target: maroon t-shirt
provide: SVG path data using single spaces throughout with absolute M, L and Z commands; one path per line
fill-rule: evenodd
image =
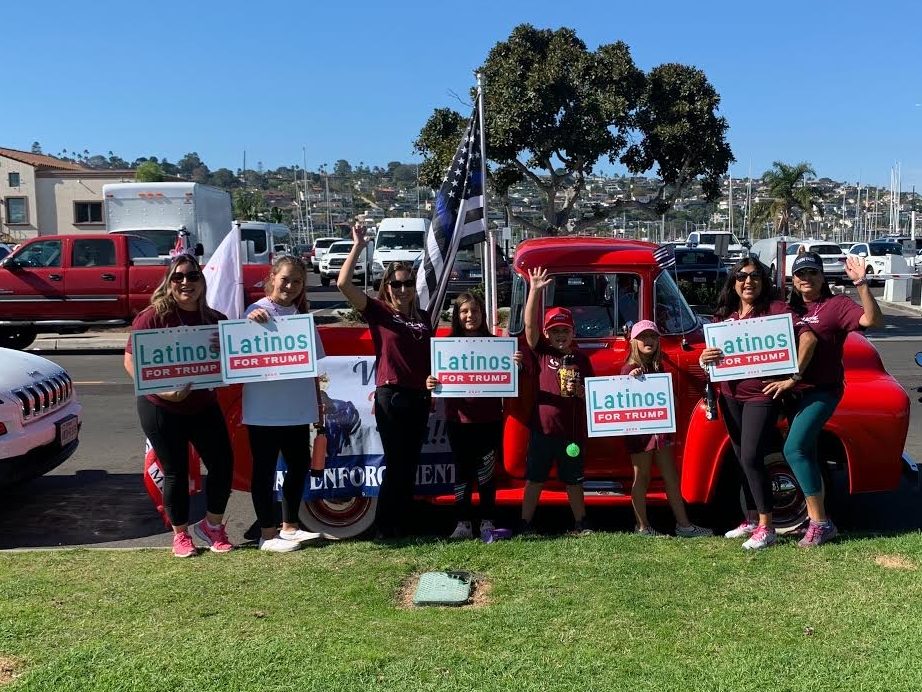
M 674 441 L 671 433 L 643 433 L 641 434 L 625 436 L 625 444 L 629 453 L 634 454 L 661 449 L 672 445 Z M 620 373 L 622 375 L 628 375 L 639 366 L 631 361 L 626 361 L 622 367 Z
M 484 423 L 500 421 L 502 417 L 502 398 L 498 397 L 480 398 L 473 397 L 471 398 L 447 398 L 445 405 L 446 420 L 462 423 Z
M 858 323 L 864 312 L 864 308 L 846 295 L 836 295 L 817 302 L 806 304 L 807 311 L 799 321 L 795 319 L 795 326 L 799 324 L 809 327 L 816 334 L 817 344 L 811 360 L 803 376 L 803 384 L 826 389 L 841 389 L 844 385 L 844 367 L 842 362 L 844 343 L 849 332 L 865 329 Z
M 363 314 L 368 323 L 376 355 L 376 385 L 396 385 L 416 390 L 428 391 L 425 384 L 429 373 L 430 357 L 430 345 L 432 334 L 428 314 L 424 311 L 420 311 L 420 321 L 409 318 L 394 310 L 378 299 L 369 298 Z
M 747 402 L 766 402 L 771 401 L 771 397 L 761 392 L 766 384 L 776 378 L 757 377 L 720 383 L 720 392 L 724 396 Z M 799 339 L 800 334 L 809 327 L 801 322 L 799 316 L 795 314 L 787 303 L 777 300 L 771 302 L 767 311 L 756 313 L 754 310 L 741 319 L 747 319 L 788 313 L 792 315 L 794 326 L 795 338 Z M 738 311 L 731 314 L 725 321 L 736 320 L 740 319 Z
M 178 309 L 160 316 L 153 307 L 149 306 L 139 313 L 132 322 L 131 330 L 160 329 L 187 326 L 197 326 L 205 324 L 216 324 L 218 320 L 228 319 L 223 314 L 215 312 L 215 319 L 211 321 L 203 321 L 200 313 Z M 191 391 L 185 399 L 179 402 L 167 401 L 155 395 L 145 395 L 146 399 L 156 405 L 175 413 L 189 415 L 198 412 L 217 401 L 216 393 L 211 389 L 197 389 Z M 126 353 L 132 353 L 132 342 L 130 334 L 125 349 Z
M 534 351 L 529 349 L 531 357 L 526 360 L 530 372 L 538 374 L 538 385 L 536 413 L 536 423 L 543 434 L 551 436 L 567 438 L 572 441 L 584 440 L 587 436 L 585 402 L 583 397 L 561 395 L 560 385 L 558 372 L 565 354 L 555 348 L 542 336 Z M 569 354 L 575 356 L 575 364 L 582 380 L 593 375 L 592 367 L 587 355 L 575 347 Z

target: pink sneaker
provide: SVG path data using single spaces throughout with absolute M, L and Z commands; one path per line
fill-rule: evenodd
M 173 546 L 172 550 L 174 557 L 183 558 L 188 558 L 197 555 L 198 551 L 193 542 L 190 535 L 184 531 L 180 533 L 174 533 L 173 538 Z
M 229 541 L 223 524 L 215 528 L 209 527 L 206 519 L 203 519 L 194 525 L 194 531 L 197 537 L 206 542 L 209 546 L 211 551 L 217 553 L 225 553 L 232 550 L 233 546 Z

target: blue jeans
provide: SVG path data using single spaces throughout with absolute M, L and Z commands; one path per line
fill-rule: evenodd
M 819 495 L 823 486 L 817 447 L 817 440 L 824 425 L 831 417 L 843 394 L 842 390 L 813 390 L 805 393 L 794 409 L 793 415 L 790 419 L 789 433 L 785 442 L 783 453 L 805 496 Z

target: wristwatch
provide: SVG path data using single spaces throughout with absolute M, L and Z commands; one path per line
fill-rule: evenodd
M 801 374 L 799 373 L 795 373 L 790 376 L 790 379 L 796 382 L 800 382 L 803 379 Z

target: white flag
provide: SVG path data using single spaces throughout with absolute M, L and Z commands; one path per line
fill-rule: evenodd
M 230 319 L 240 319 L 244 310 L 243 299 L 243 286 L 240 247 L 240 230 L 238 225 L 234 224 L 203 269 L 207 285 L 206 299 L 210 307 L 223 313 Z

